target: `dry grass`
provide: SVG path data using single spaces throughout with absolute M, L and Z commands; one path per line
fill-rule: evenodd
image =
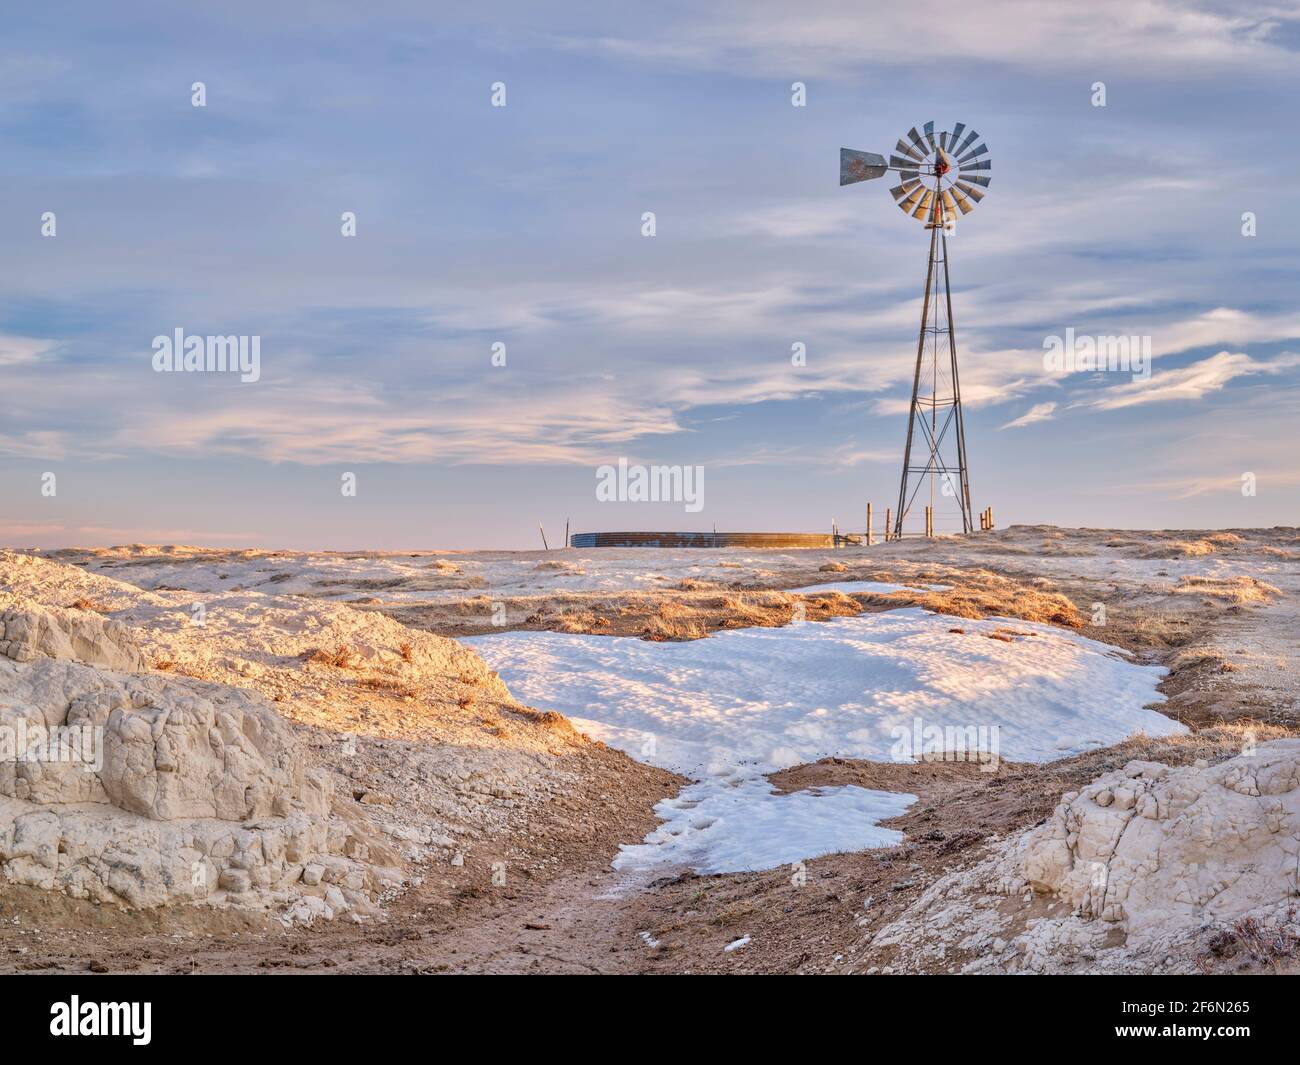
M 680 618 L 666 617 L 661 614 L 650 619 L 643 632 L 643 638 L 652 642 L 685 641 L 698 639 L 708 636 L 708 631 L 699 620 L 692 618 Z
M 710 919 L 710 924 L 722 928 L 731 927 L 750 919 L 755 913 L 755 904 L 748 902 L 739 902 L 726 907 Z
M 112 608 L 103 602 L 98 600 L 87 597 L 80 597 L 69 604 L 69 608 L 80 610 L 95 612 L 101 614 L 107 614 L 112 612 Z
M 413 659 L 413 650 L 412 645 L 408 642 L 404 642 L 399 647 L 399 654 L 403 662 L 411 663 Z
M 1271 966 L 1275 973 L 1294 972 L 1296 963 L 1300 956 L 1300 937 L 1283 925 L 1261 925 L 1256 918 L 1247 916 L 1238 920 L 1232 925 L 1218 930 L 1211 934 L 1204 950 L 1196 959 L 1197 967 L 1204 973 L 1211 973 L 1214 962 L 1239 961 Z M 1295 908 L 1288 911 L 1288 923 L 1295 921 Z
M 1183 576 L 1173 590 L 1174 594 L 1195 594 L 1237 605 L 1269 602 L 1271 598 L 1282 595 L 1278 588 L 1251 577 L 1243 576 L 1228 578 L 1217 578 L 1194 576 Z
M 310 663 L 325 665 L 340 669 L 347 669 L 354 668 L 361 656 L 346 644 L 342 644 L 333 649 L 320 648 L 308 653 L 304 656 L 306 661 Z
M 1137 552 L 1137 557 L 1148 559 L 1172 559 L 1207 556 L 1215 553 L 1215 543 L 1208 538 L 1192 541 L 1166 541 L 1141 547 Z
M 417 694 L 417 689 L 394 677 L 382 676 L 371 676 L 362 678 L 358 682 L 359 686 L 371 690 L 390 693 L 406 698 L 414 698 Z
M 175 660 L 168 658 L 159 658 L 154 660 L 152 667 L 155 671 L 168 672 L 175 670 L 176 666 Z
M 1058 625 L 1078 629 L 1084 626 L 1085 618 L 1070 599 L 1061 593 L 1040 591 L 1010 580 L 998 578 L 979 586 L 971 585 L 954 587 L 946 592 L 893 593 L 875 598 L 889 602 L 905 596 L 914 604 L 937 613 L 974 620 L 991 616 L 1014 617 L 1025 621 Z

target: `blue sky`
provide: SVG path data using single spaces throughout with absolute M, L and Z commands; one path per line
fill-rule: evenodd
M 575 528 L 817 529 L 860 526 L 867 499 L 881 512 L 896 496 L 927 235 L 891 205 L 887 180 L 838 188 L 838 147 L 887 152 L 912 124 L 966 122 L 982 132 L 994 159 L 989 196 L 949 241 L 974 503 L 1009 521 L 1158 528 L 1295 524 L 1300 513 L 1300 320 L 1295 101 L 1300 84 L 1300 8 L 1290 4 L 1097 3 L 719 4 L 583 5 L 321 4 L 309 16 L 271 5 L 56 4 L 11 15 L 0 48 L 0 224 L 6 237 L 0 272 L 0 543 L 50 546 L 138 541 L 323 548 L 534 547 L 539 520 L 555 543 L 567 517 Z M 262 337 L 262 380 L 152 372 L 151 339 L 175 330 Z M 1052 375 L 1042 369 L 1043 338 L 1065 332 L 1151 336 L 1155 370 L 1141 386 L 1116 373 Z M 596 502 L 596 467 L 618 460 L 704 466 L 706 506 Z M 357 237 L 340 236 L 341 212 L 357 212 Z M 791 82 L 807 84 L 807 107 L 791 107 Z M 507 107 L 491 107 L 491 83 L 506 83 Z M 191 107 L 192 82 L 206 83 L 207 107 Z M 657 236 L 641 236 L 642 212 L 656 212 Z M 356 497 L 339 493 L 342 473 L 357 474 Z M 807 366 L 790 365 L 793 342 L 807 345 Z M 45 211 L 57 215 L 57 237 L 40 234 Z M 1257 236 L 1241 235 L 1245 211 L 1256 213 Z M 1106 107 L 1090 102 L 1096 81 L 1106 83 Z M 44 473 L 57 475 L 57 495 L 41 494 Z M 499 340 L 508 365 L 490 365 Z

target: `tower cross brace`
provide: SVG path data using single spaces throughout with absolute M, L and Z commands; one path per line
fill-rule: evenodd
M 938 206 L 935 219 L 927 224 L 931 236 L 905 449 L 893 535 L 902 536 L 905 520 L 923 489 L 928 488 L 928 506 L 936 506 L 936 487 L 943 497 L 956 499 L 965 534 L 973 531 L 955 332 L 952 315 L 943 201 L 937 194 Z

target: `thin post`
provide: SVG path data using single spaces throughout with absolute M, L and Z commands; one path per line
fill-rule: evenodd
M 549 551 L 543 527 L 539 521 L 539 529 L 543 541 L 544 549 L 545 550 Z
M 887 506 L 885 529 L 885 539 L 887 543 L 892 537 L 892 508 Z
M 994 526 L 993 519 L 993 514 L 991 506 L 987 508 L 988 518 L 988 528 L 993 530 Z
M 570 547 L 570 524 L 569 519 L 566 519 L 565 530 L 565 547 L 566 549 Z
M 933 536 L 933 506 L 927 505 L 925 509 L 925 535 L 928 538 Z
M 866 544 L 871 547 L 873 541 L 873 515 L 872 504 L 868 501 L 867 509 Z

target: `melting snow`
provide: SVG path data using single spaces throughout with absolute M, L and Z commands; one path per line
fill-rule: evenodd
M 614 865 L 620 869 L 667 861 L 709 873 L 770 868 L 826 853 L 895 844 L 902 836 L 878 822 L 901 813 L 915 797 L 848 786 L 775 794 L 765 774 L 832 755 L 885 761 L 899 756 L 899 736 L 913 736 L 916 725 L 999 727 L 1000 758 L 1044 762 L 1118 741 L 1140 730 L 1158 736 L 1186 731 L 1173 720 L 1142 706 L 1161 699 L 1155 688 L 1164 670 L 1131 663 L 1113 648 L 1051 627 L 1004 619 L 959 621 L 912 608 L 820 622 L 722 632 L 704 640 L 658 644 L 631 638 L 516 631 L 464 640 L 497 669 L 519 699 L 566 713 L 579 728 L 643 761 L 682 773 L 696 781 L 655 810 L 666 821 L 640 845 L 624 847 Z M 998 627 L 1016 632 L 1010 642 L 985 637 Z

